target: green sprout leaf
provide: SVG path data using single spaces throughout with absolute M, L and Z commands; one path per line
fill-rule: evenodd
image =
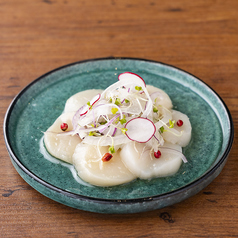
M 131 102 L 127 99 L 125 99 L 125 103 L 128 103 Z
M 115 103 L 117 106 L 121 105 L 121 102 L 119 98 L 116 98 Z
M 114 146 L 110 146 L 112 147 L 109 147 L 109 151 L 111 154 L 115 153 L 115 151 Z
M 125 128 L 120 128 L 120 129 L 124 135 L 125 133 L 126 135 L 126 131 L 129 129 Z
M 135 88 L 137 91 L 141 91 L 142 89 L 143 88 L 139 86 L 135 86 Z
M 93 136 L 97 134 L 96 133 L 95 131 L 90 131 L 89 134 L 89 136 Z
M 91 106 L 90 101 L 88 101 L 87 104 L 89 107 L 90 110 L 92 108 L 92 104 Z
M 124 118 L 120 120 L 120 123 L 123 124 L 127 122 L 128 121 Z
M 118 110 L 118 108 L 112 108 L 111 111 L 113 114 L 116 114 Z
M 157 113 L 158 111 L 157 107 L 155 105 L 153 108 L 153 112 Z
M 164 131 L 164 127 L 162 127 L 164 126 L 160 127 L 160 132 L 163 133 Z
M 170 124 L 169 128 L 173 128 L 174 126 L 175 120 L 171 121 L 172 120 L 169 120 L 169 124 Z

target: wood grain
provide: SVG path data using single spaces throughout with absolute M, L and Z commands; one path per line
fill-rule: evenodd
M 3 136 L 0 137 L 0 237 L 177 237 L 238 237 L 238 162 L 238 140 L 236 131 L 238 126 L 238 0 L 200 0 L 192 1 L 186 0 L 156 1 L 103 0 L 99 1 L 87 0 L 78 1 L 74 0 L 0 0 L 0 78 L 1 82 L 0 93 L 0 121 L 3 125 L 4 115 L 11 101 L 18 92 L 37 77 L 57 67 L 73 62 L 93 58 L 114 56 L 119 57 L 136 57 L 159 61 L 179 67 L 199 77 L 219 94 L 227 105 L 232 115 L 235 129 L 235 140 L 227 163 L 220 175 L 206 188 L 194 197 L 173 206 L 159 210 L 138 214 L 116 215 L 103 215 L 73 209 L 55 202 L 45 197 L 26 184 L 13 167 L 6 150 Z

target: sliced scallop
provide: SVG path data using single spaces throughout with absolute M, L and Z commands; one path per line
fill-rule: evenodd
M 164 107 L 168 109 L 171 109 L 173 107 L 172 102 L 170 98 L 166 92 L 161 89 L 158 88 L 151 85 L 147 85 L 146 87 L 154 104 L 158 107 L 160 106 Z
M 101 156 L 109 151 L 107 146 L 100 147 L 100 152 L 102 155 L 100 155 L 97 149 L 97 146 L 89 145 L 81 143 L 77 146 L 73 155 L 73 163 L 77 171 L 80 178 L 89 183 L 98 186 L 111 186 L 123 184 L 133 180 L 137 177 L 131 173 L 126 167 L 122 161 L 120 156 L 120 152 L 118 151 L 114 153 L 112 158 L 108 161 L 104 162 L 101 160 Z
M 120 153 L 122 160 L 128 169 L 136 176 L 142 179 L 148 179 L 156 177 L 161 177 L 170 176 L 176 173 L 179 169 L 181 165 L 182 161 L 182 157 L 181 153 L 182 151 L 181 146 L 168 143 L 164 143 L 164 146 L 159 149 L 161 152 L 161 157 L 157 159 L 154 156 L 154 152 L 150 149 L 152 148 L 147 146 L 143 143 L 132 142 L 126 144 L 122 149 Z
M 191 135 L 192 129 L 190 121 L 187 115 L 175 110 L 172 110 L 172 120 L 175 120 L 174 127 L 169 129 L 165 127 L 164 126 L 165 131 L 162 134 L 163 137 L 165 141 L 175 144 L 177 144 L 183 147 L 187 146 L 189 143 L 191 139 Z M 182 120 L 183 121 L 183 125 L 179 127 L 178 125 L 177 127 L 177 122 L 178 120 Z
M 69 113 L 64 113 L 60 115 L 49 129 L 45 132 L 44 137 L 44 143 L 49 153 L 55 157 L 69 163 L 72 163 L 72 156 L 74 152 L 75 148 L 81 141 L 81 139 L 76 135 L 73 136 L 67 133 L 68 131 L 72 130 L 72 118 L 74 114 L 73 112 Z M 62 123 L 67 123 L 68 127 L 67 131 L 63 132 L 60 127 Z

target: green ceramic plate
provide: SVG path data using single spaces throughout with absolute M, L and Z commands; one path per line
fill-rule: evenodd
M 157 209 L 177 203 L 197 193 L 209 184 L 221 171 L 225 163 L 233 142 L 233 126 L 231 116 L 226 106 L 219 96 L 209 87 L 199 79 L 177 68 L 164 64 L 147 60 L 126 58 L 105 58 L 78 62 L 59 68 L 48 73 L 35 80 L 19 93 L 11 104 L 6 114 L 4 125 L 4 134 L 6 143 L 13 165 L 26 182 L 41 193 L 54 200 L 72 207 L 84 210 L 103 213 L 133 213 Z M 80 91 L 93 88 L 102 89 L 117 81 L 118 74 L 127 71 L 131 71 L 143 77 L 146 83 L 160 88 L 167 92 L 173 101 L 174 108 L 188 115 L 192 125 L 192 139 L 190 143 L 183 151 L 189 162 L 182 165 L 179 171 L 174 176 L 149 180 L 137 180 L 127 184 L 113 187 L 96 187 L 83 182 L 77 176 L 72 166 L 49 156 L 42 146 L 42 139 L 43 133 L 63 111 L 66 100 L 74 94 Z

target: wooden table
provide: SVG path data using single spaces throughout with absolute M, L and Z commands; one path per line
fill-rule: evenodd
M 0 0 L 0 78 L 1 82 L 0 93 L 0 118 L 2 126 L 5 113 L 11 101 L 18 92 L 37 77 L 57 67 L 73 62 L 87 59 L 112 56 L 117 57 L 136 57 L 159 61 L 179 67 L 197 76 L 213 88 L 223 99 L 229 108 L 233 118 L 235 130 L 238 130 L 238 0 L 221 1 L 207 0 L 201 0 L 191 1 L 187 0 L 155 1 L 102 0 L 98 1 L 88 0 L 43 0 L 39 1 L 25 0 Z M 235 132 L 235 140 L 228 161 L 220 175 L 207 187 L 196 195 L 178 204 L 159 210 L 138 214 L 116 215 L 108 215 L 98 214 L 77 210 L 60 204 L 45 197 L 28 185 L 18 174 L 11 163 L 5 145 L 3 136 L 0 137 L 0 237 L 160 237 L 206 237 L 238 237 L 238 138 Z

